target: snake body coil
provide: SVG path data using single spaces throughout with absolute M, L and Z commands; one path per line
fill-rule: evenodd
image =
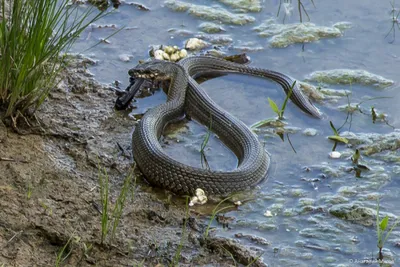
M 184 58 L 178 64 L 161 61 L 154 61 L 142 64 L 130 70 L 128 74 L 140 79 L 170 79 L 167 102 L 147 111 L 135 129 L 132 138 L 132 144 L 133 154 L 139 168 L 149 182 L 159 187 L 164 188 L 179 194 L 193 194 L 197 188 L 201 188 L 208 194 L 224 194 L 239 191 L 255 185 L 266 177 L 270 162 L 270 158 L 255 134 L 242 122 L 218 106 L 192 77 L 208 73 L 240 73 L 272 79 L 281 85 L 287 94 L 294 80 L 283 74 L 268 70 L 251 67 L 227 61 L 222 59 L 204 56 Z M 163 150 L 159 142 L 160 137 L 164 128 L 170 121 L 182 117 L 185 113 L 205 125 L 211 125 L 212 130 L 235 154 L 239 160 L 237 168 L 229 171 L 216 171 L 189 166 L 181 163 L 169 157 Z M 295 86 L 290 97 L 292 101 L 307 113 L 320 118 L 320 113 L 302 93 L 299 88 Z

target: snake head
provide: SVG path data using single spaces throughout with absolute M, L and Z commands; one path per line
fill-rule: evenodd
M 139 78 L 157 80 L 166 80 L 170 78 L 170 77 L 167 73 L 166 68 L 166 64 L 167 62 L 159 60 L 155 60 L 138 65 L 134 68 L 133 68 L 128 71 L 129 75 L 135 78 Z

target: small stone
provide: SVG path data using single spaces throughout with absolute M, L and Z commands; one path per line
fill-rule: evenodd
M 164 48 L 164 52 L 168 54 L 172 54 L 174 51 L 173 47 L 169 46 L 165 46 Z
M 175 62 L 179 60 L 180 58 L 179 52 L 178 52 L 176 53 L 175 53 L 170 56 L 170 60 L 173 62 Z
M 119 59 L 124 62 L 129 62 L 133 56 L 131 55 L 125 54 L 121 54 L 120 56 L 119 54 Z
M 188 54 L 186 49 L 181 49 L 179 53 L 179 55 L 181 59 L 187 57 Z
M 337 28 L 342 31 L 352 28 L 352 23 L 350 22 L 342 21 L 344 22 L 339 22 L 334 24 L 333 27 Z
M 223 27 L 218 24 L 209 22 L 205 22 L 201 24 L 200 23 L 199 27 L 203 32 L 210 33 L 217 33 L 225 31 Z
M 394 81 L 385 78 L 379 75 L 371 73 L 365 70 L 359 69 L 331 69 L 333 70 L 316 71 L 310 74 L 306 77 L 306 81 L 312 81 L 325 83 L 330 84 L 353 84 L 357 83 L 362 85 L 371 86 L 382 89 L 390 86 L 394 84 Z
M 264 216 L 268 217 L 272 217 L 273 215 L 270 210 L 267 210 L 264 214 Z
M 164 55 L 164 51 L 160 50 L 156 50 L 154 53 L 154 58 L 158 60 L 164 60 L 164 56 L 162 55 Z
M 321 38 L 325 38 L 342 37 L 342 31 L 335 27 L 318 26 L 312 23 L 308 22 L 303 23 L 283 24 L 278 23 L 273 19 L 269 19 L 252 30 L 259 32 L 259 36 L 271 38 L 269 41 L 272 47 L 286 47 L 292 44 L 299 43 L 306 43 L 320 40 Z
M 186 42 L 185 47 L 186 49 L 193 50 L 200 50 L 210 45 L 206 42 L 200 39 L 196 38 L 191 38 Z
M 164 60 L 166 60 L 170 61 L 170 57 L 168 53 L 164 52 L 163 51 L 163 56 Z
M 235 11 L 242 12 L 260 12 L 262 8 L 262 1 L 258 0 L 218 0 L 221 2 L 232 7 Z
M 241 206 L 242 204 L 242 202 L 241 201 L 238 201 L 234 202 L 234 205 L 237 206 Z
M 244 14 L 240 14 L 232 13 L 225 9 L 221 7 L 201 5 L 192 4 L 175 0 L 168 0 L 164 2 L 166 7 L 178 12 L 184 12 L 188 11 L 190 15 L 200 18 L 204 20 L 217 21 L 225 24 L 242 25 L 254 22 L 255 18 L 251 16 Z
M 312 128 L 308 128 L 304 130 L 303 133 L 304 135 L 309 136 L 313 136 L 317 135 L 317 130 Z
M 341 157 L 341 153 L 337 151 L 331 151 L 329 154 L 330 157 L 334 159 L 337 159 Z

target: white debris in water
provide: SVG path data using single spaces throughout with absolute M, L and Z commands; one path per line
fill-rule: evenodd
M 234 205 L 237 206 L 241 206 L 242 204 L 242 202 L 241 201 L 238 201 L 234 202 Z
M 363 70 L 341 69 L 334 69 L 332 70 L 316 71 L 307 76 L 305 80 L 310 81 L 321 82 L 331 84 L 352 84 L 357 83 L 359 84 L 372 86 L 380 88 L 384 88 L 393 85 L 394 81 L 385 78 L 379 75 L 373 74 L 367 71 Z
M 195 196 L 192 197 L 189 203 L 189 206 L 194 206 L 196 204 L 202 205 L 206 203 L 208 199 L 206 195 L 205 194 L 204 190 L 197 188 L 195 191 Z
M 352 24 L 353 23 L 349 22 L 343 21 L 345 22 L 339 22 L 334 24 L 333 27 L 337 28 L 342 31 L 352 28 Z
M 124 62 L 129 62 L 131 59 L 132 57 L 133 59 L 133 55 L 124 54 L 120 54 L 122 55 L 119 55 L 119 59 Z
M 264 214 L 264 216 L 268 217 L 272 217 L 273 215 L 270 210 L 267 210 Z
M 337 159 L 341 157 L 341 153 L 337 151 L 331 151 L 329 154 L 330 157 L 334 159 Z
M 294 8 L 293 7 L 292 3 L 282 3 L 283 9 L 285 13 L 286 16 L 289 17 L 291 16 Z
M 191 50 L 200 50 L 208 46 L 210 44 L 200 39 L 196 38 L 191 38 L 186 41 L 185 48 Z
M 309 136 L 313 136 L 317 135 L 317 130 L 313 128 L 306 128 L 303 132 L 304 135 Z
M 273 19 L 269 19 L 260 25 L 252 29 L 259 32 L 259 36 L 264 37 L 271 37 L 269 41 L 272 47 L 286 47 L 292 44 L 297 43 L 306 43 L 316 41 L 322 38 L 327 38 L 338 37 L 342 36 L 342 31 L 346 28 L 344 23 L 338 23 L 330 27 L 326 26 L 318 26 L 313 23 L 308 22 L 304 23 L 282 24 L 278 23 Z

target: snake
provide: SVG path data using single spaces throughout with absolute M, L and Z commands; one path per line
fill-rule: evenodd
M 244 190 L 255 186 L 267 177 L 270 161 L 270 156 L 253 131 L 241 121 L 215 103 L 195 80 L 196 77 L 209 73 L 216 74 L 237 73 L 256 76 L 270 79 L 280 84 L 286 93 L 295 104 L 306 113 L 318 118 L 322 117 L 321 113 L 303 93 L 293 79 L 282 73 L 231 62 L 220 58 L 205 56 L 193 56 L 182 59 L 177 63 L 155 60 L 141 64 L 129 70 L 129 75 L 135 78 L 135 91 L 145 79 L 156 81 L 169 80 L 167 101 L 147 111 L 141 119 L 132 134 L 132 152 L 136 163 L 148 182 L 158 187 L 166 189 L 180 195 L 193 195 L 198 188 L 203 189 L 207 195 L 223 195 Z M 232 170 L 214 170 L 186 165 L 168 156 L 161 146 L 159 140 L 166 125 L 171 122 L 182 118 L 186 115 L 205 125 L 209 125 L 214 134 L 238 157 L 238 166 Z

